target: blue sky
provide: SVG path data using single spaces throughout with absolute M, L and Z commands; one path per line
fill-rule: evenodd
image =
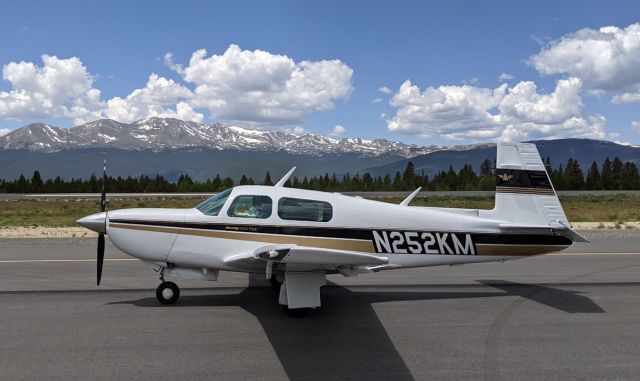
M 0 90 L 0 128 L 12 129 L 40 120 L 65 128 L 103 116 L 128 121 L 155 115 L 260 128 L 296 130 L 343 137 L 385 138 L 419 144 L 454 144 L 502 139 L 511 140 L 580 136 L 606 139 L 636 144 L 640 142 L 640 70 L 634 65 L 640 63 L 640 3 L 636 1 L 492 1 L 413 2 L 335 1 L 312 2 L 290 1 L 123 1 L 97 2 L 75 1 L 24 1 L 5 4 L 0 32 L 0 65 L 4 66 Z M 200 49 L 207 49 L 195 62 L 191 56 Z M 600 29 L 611 25 L 618 29 Z

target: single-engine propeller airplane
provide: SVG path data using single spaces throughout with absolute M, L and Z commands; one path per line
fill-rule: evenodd
M 106 211 L 106 167 L 104 173 L 100 212 L 80 219 L 76 223 L 99 233 L 97 256 L 97 284 L 101 279 L 106 234 L 118 249 L 149 264 L 160 274 L 161 283 L 155 293 L 160 303 L 173 304 L 179 299 L 179 287 L 164 278 L 169 277 L 216 281 L 221 270 L 264 274 L 279 291 L 279 303 L 290 316 L 305 316 L 311 309 L 321 306 L 320 289 L 329 273 L 351 276 L 393 269 L 509 260 L 563 250 L 576 242 L 587 242 L 570 226 L 535 145 L 531 144 L 497 143 L 495 208 L 491 210 L 417 207 L 408 205 L 420 189 L 416 190 L 398 205 L 332 193 L 289 188 L 283 186 L 296 168 L 291 169 L 275 186 L 237 186 L 214 195 L 191 209 L 173 209 L 149 208 Z

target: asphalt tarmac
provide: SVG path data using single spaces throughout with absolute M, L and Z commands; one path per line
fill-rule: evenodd
M 577 246 L 568 252 L 508 262 L 392 271 L 351 278 L 332 276 L 322 291 L 323 307 L 302 320 L 287 317 L 276 303 L 276 293 L 264 280 L 244 274 L 222 273 L 218 283 L 177 280 L 183 294 L 175 306 L 162 306 L 154 299 L 158 275 L 142 263 L 130 259 L 108 244 L 102 286 L 95 287 L 95 241 L 87 239 L 0 239 L 0 379 L 358 379 L 512 380 L 517 379 L 631 379 L 640 379 L 640 235 L 637 231 L 587 232 L 594 246 Z

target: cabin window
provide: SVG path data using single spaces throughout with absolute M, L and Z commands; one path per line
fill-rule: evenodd
M 269 196 L 249 195 L 242 195 L 235 198 L 229 208 L 227 213 L 229 217 L 252 218 L 258 218 L 265 219 L 271 216 L 272 212 L 272 200 Z
M 227 189 L 205 200 L 199 204 L 194 207 L 204 214 L 212 216 L 217 216 L 221 209 L 224 205 L 230 194 L 233 189 Z
M 286 220 L 311 221 L 320 222 L 326 222 L 331 220 L 333 213 L 332 206 L 327 202 L 314 200 L 293 198 L 281 198 L 278 202 L 278 214 L 281 219 Z

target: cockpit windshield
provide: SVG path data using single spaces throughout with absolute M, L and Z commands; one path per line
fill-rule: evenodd
M 204 214 L 211 216 L 217 216 L 220 211 L 224 205 L 230 194 L 232 190 L 232 188 L 219 192 L 219 193 L 205 200 L 199 204 L 194 207 Z

